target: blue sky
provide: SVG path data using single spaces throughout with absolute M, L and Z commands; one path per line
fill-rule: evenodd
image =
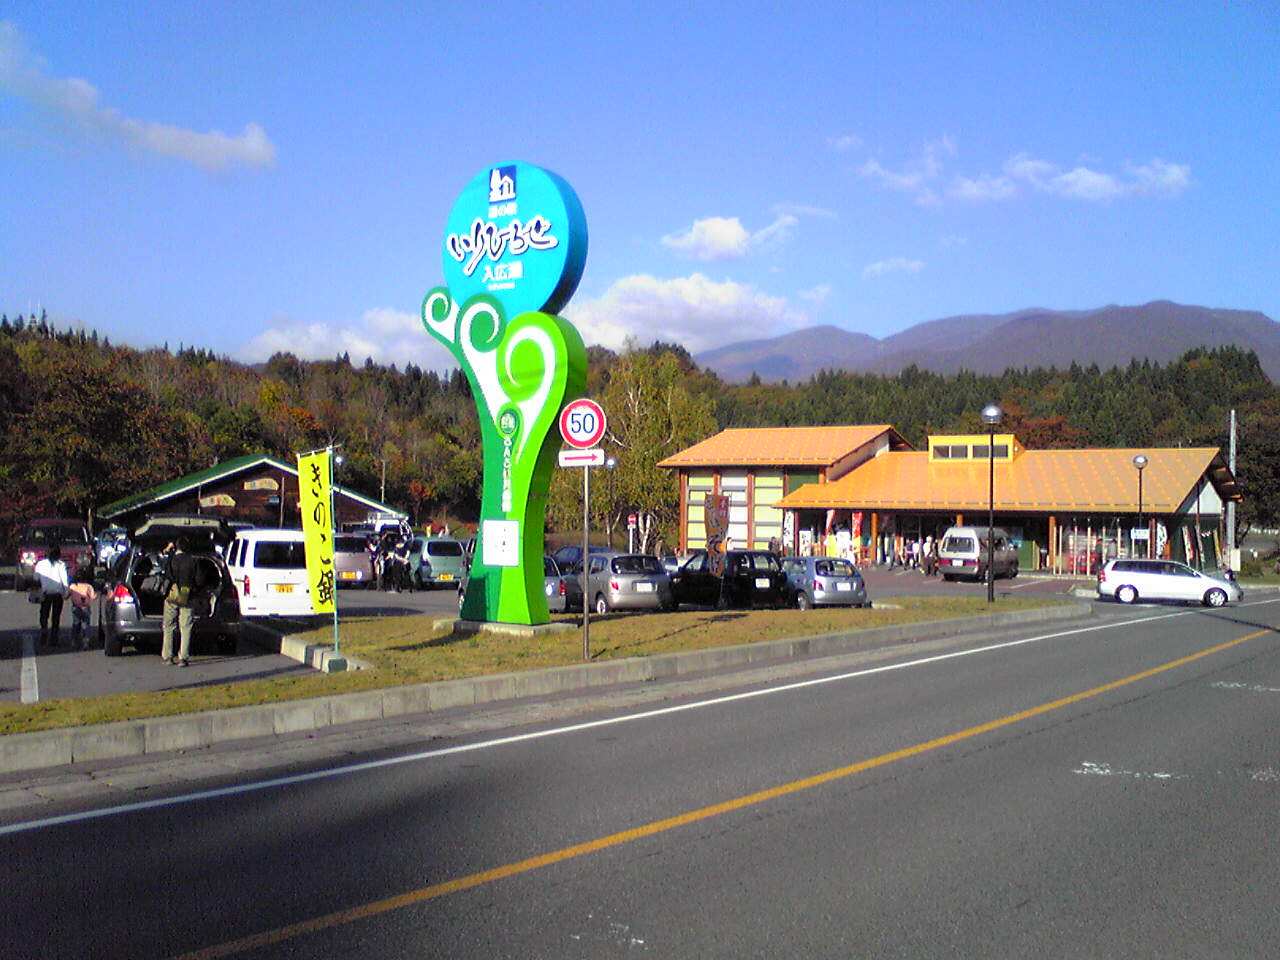
M 9 1 L 0 11 L 0 307 L 10 317 L 40 305 L 61 325 L 82 325 L 134 346 L 187 343 L 253 362 L 285 348 L 301 356 L 447 365 L 416 319 L 423 295 L 440 282 L 444 224 L 461 187 L 490 164 L 520 159 L 555 170 L 577 188 L 591 231 L 584 282 L 567 310 L 589 344 L 668 339 L 698 350 L 827 322 L 880 337 L 932 318 L 1033 307 L 1076 309 L 1159 300 L 1262 311 L 1280 320 L 1280 8 L 1274 2 L 1054 3 L 637 3 L 335 4 L 134 2 L 123 4 Z

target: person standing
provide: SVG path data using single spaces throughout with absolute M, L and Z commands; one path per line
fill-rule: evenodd
M 88 632 L 92 625 L 92 605 L 97 596 L 94 586 L 85 576 L 76 575 L 69 588 L 69 595 L 71 602 L 72 624 L 72 645 L 86 651 L 89 647 L 89 639 Z
M 194 611 L 193 606 L 197 589 L 198 564 L 196 559 L 190 552 L 189 538 L 182 534 L 167 550 L 166 576 L 170 584 L 165 596 L 162 620 L 162 661 L 184 667 L 189 666 L 190 644 L 194 621 Z M 173 649 L 173 634 L 176 627 L 180 637 L 180 649 L 175 657 Z
M 69 589 L 69 578 L 66 566 L 62 560 L 60 546 L 53 543 L 45 557 L 35 563 L 34 570 L 40 595 L 40 606 L 39 617 L 41 642 L 54 646 L 58 645 L 60 620 L 64 599 Z

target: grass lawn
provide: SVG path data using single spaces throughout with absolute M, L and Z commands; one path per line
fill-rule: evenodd
M 525 638 L 487 634 L 457 637 L 433 631 L 431 614 L 400 617 L 352 618 L 341 623 L 342 652 L 373 664 L 373 670 L 261 680 L 189 689 L 0 705 L 0 734 L 5 734 L 259 704 L 439 680 L 543 668 L 582 662 L 581 629 Z M 983 598 L 935 598 L 899 597 L 891 601 L 897 608 L 872 609 L 715 611 L 593 616 L 590 629 L 593 661 L 668 653 L 907 623 L 987 614 L 992 611 Z M 994 605 L 995 612 L 1009 612 L 1069 602 L 1069 597 L 1000 599 Z M 330 625 L 296 636 L 326 646 L 333 641 Z M 576 625 L 581 621 L 577 615 L 552 619 Z

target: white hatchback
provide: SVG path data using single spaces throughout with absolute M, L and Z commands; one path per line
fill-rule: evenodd
M 1143 600 L 1163 600 L 1197 602 L 1212 607 L 1218 607 L 1230 601 L 1239 601 L 1243 596 L 1243 590 L 1232 580 L 1212 577 L 1177 561 L 1150 559 L 1115 559 L 1108 562 L 1099 570 L 1096 590 L 1099 598 L 1109 598 L 1128 604 Z
M 314 614 L 307 575 L 304 537 L 301 530 L 254 528 L 240 532 L 228 547 L 225 559 L 240 598 L 241 616 L 309 616 Z

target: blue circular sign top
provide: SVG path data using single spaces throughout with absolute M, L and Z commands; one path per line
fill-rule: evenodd
M 550 171 L 521 161 L 486 168 L 468 183 L 455 204 L 447 222 L 443 254 L 444 278 L 453 298 L 460 303 L 479 293 L 496 297 L 510 318 L 530 310 L 557 314 L 574 293 L 581 278 L 586 259 L 587 231 L 585 216 L 576 193 L 566 181 Z

